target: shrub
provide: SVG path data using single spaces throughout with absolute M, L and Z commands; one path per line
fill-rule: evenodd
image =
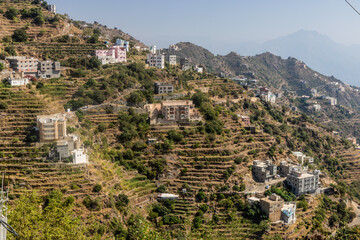
M 27 41 L 29 36 L 28 35 L 28 34 L 25 29 L 17 29 L 17 31 L 16 29 L 11 37 L 14 42 L 25 42 Z
M 5 17 L 10 20 L 15 20 L 17 16 L 19 13 L 20 12 L 16 9 L 12 7 L 11 7 L 4 13 L 4 17 Z
M 102 189 L 102 185 L 98 184 L 95 184 L 93 188 L 93 192 L 100 192 Z
M 88 210 L 93 211 L 99 211 L 101 208 L 100 198 L 93 199 L 88 195 L 84 198 L 83 203 L 83 204 Z

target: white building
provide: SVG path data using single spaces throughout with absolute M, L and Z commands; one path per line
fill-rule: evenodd
M 196 69 L 196 72 L 201 73 L 203 73 L 203 68 L 201 67 L 196 67 L 195 71 Z
M 48 5 L 48 9 L 51 13 L 52 12 L 56 14 L 57 13 L 56 6 L 57 5 Z
M 116 41 L 115 45 L 117 46 L 124 47 L 128 53 L 130 45 L 129 41 L 126 41 L 122 39 L 116 39 Z
M 300 164 L 304 164 L 306 161 L 311 164 L 312 163 L 314 162 L 314 158 L 309 156 L 306 156 L 304 153 L 300 152 L 292 152 L 292 153 L 297 159 Z
M 299 169 L 295 169 L 287 176 L 286 183 L 289 187 L 291 187 L 292 192 L 296 195 L 300 195 L 308 193 L 315 193 L 319 187 L 319 179 L 320 171 L 318 170 L 314 170 L 313 173 L 304 173 L 300 170 Z
M 333 106 L 337 105 L 337 99 L 332 97 L 328 97 L 327 99 L 328 99 L 330 105 Z
M 296 222 L 296 203 L 284 203 L 284 205 L 282 209 L 281 210 L 281 218 L 284 222 L 286 224 L 292 224 Z
M 87 155 L 83 149 L 76 149 L 72 151 L 73 163 L 76 164 L 86 164 L 88 162 L 87 159 Z
M 315 111 L 320 111 L 321 109 L 321 105 L 317 104 L 315 104 L 314 103 L 313 108 Z
M 169 65 L 173 66 L 177 65 L 177 56 L 175 55 L 168 55 L 167 54 L 166 59 L 169 63 Z
M 27 78 L 8 78 L 7 80 L 10 85 L 13 86 L 23 86 L 29 84 L 30 84 L 30 80 Z
M 152 45 L 154 46 L 150 46 L 149 49 L 150 53 L 155 54 L 156 54 L 157 50 L 157 49 L 156 45 Z
M 165 67 L 165 56 L 161 54 L 153 54 L 149 53 L 151 54 L 147 54 L 147 63 L 148 63 L 150 67 L 154 67 L 162 69 Z

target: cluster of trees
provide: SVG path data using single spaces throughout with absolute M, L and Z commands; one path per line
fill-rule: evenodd
M 156 224 L 156 226 L 169 225 L 179 224 L 183 223 L 183 220 L 178 216 L 171 214 L 173 213 L 175 208 L 174 201 L 172 200 L 164 200 L 164 201 L 153 204 L 151 209 L 149 213 L 148 219 L 152 222 Z
M 69 197 L 65 198 L 59 190 L 55 190 L 44 198 L 42 198 L 35 192 L 26 193 L 14 202 L 13 208 L 11 208 L 8 218 L 8 223 L 15 229 L 19 236 L 15 238 L 14 235 L 8 234 L 10 239 L 85 239 L 85 229 L 79 217 L 78 218 L 73 210 L 74 206 L 74 197 Z

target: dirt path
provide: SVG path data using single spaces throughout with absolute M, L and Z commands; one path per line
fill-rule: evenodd
M 354 220 L 349 224 L 348 224 L 350 227 L 358 225 L 360 225 L 360 209 L 358 208 L 359 206 L 360 205 L 355 202 L 353 200 L 351 203 L 351 208 L 352 206 L 353 210 L 356 214 L 356 218 L 354 218 Z

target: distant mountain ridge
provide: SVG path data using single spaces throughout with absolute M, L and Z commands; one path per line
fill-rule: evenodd
M 193 64 L 202 64 L 211 72 L 220 72 L 224 73 L 228 76 L 237 76 L 242 75 L 251 78 L 259 79 L 261 83 L 278 90 L 285 90 L 294 91 L 299 95 L 311 95 L 311 89 L 316 89 L 321 95 L 337 98 L 340 104 L 349 108 L 360 109 L 360 101 L 359 88 L 350 86 L 333 77 L 326 76 L 318 72 L 313 70 L 303 62 L 294 58 L 290 58 L 285 59 L 268 52 L 254 56 L 243 57 L 236 53 L 232 52 L 224 56 L 216 56 L 204 48 L 188 42 L 176 44 L 180 50 L 166 49 L 163 51 L 168 54 L 175 54 L 181 57 L 188 57 Z
M 244 44 L 240 45 L 236 52 L 242 55 L 253 55 L 262 53 L 267 51 L 284 58 L 293 57 L 300 59 L 308 64 L 312 68 L 326 75 L 332 75 L 352 85 L 360 86 L 360 68 L 358 67 L 360 63 L 360 45 L 355 45 L 347 46 L 337 43 L 327 36 L 314 31 L 301 30 L 292 34 L 269 41 L 263 44 Z

